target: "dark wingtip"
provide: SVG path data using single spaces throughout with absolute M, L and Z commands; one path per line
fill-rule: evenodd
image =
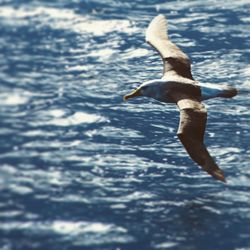
M 226 183 L 226 179 L 224 174 L 223 172 L 213 160 L 212 158 L 209 159 L 213 161 L 212 162 L 210 161 L 207 162 L 209 163 L 202 166 L 203 170 L 204 170 L 214 178 L 217 180 L 221 181 L 222 182 Z
M 226 180 L 224 174 L 222 170 L 218 169 L 219 170 L 216 170 L 211 173 L 210 174 L 216 179 L 225 183 L 226 183 Z

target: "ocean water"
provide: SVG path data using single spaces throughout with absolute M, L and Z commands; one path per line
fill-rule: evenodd
M 59 250 L 74 249 L 100 250 L 195 249 L 250 250 L 250 105 L 248 92 L 250 85 L 249 53 L 250 49 L 250 0 L 240 0 L 145 1 L 111 0 L 62 0 L 50 1 L 0 0 L 0 250 L 54 249 Z M 165 105 L 143 97 L 124 103 L 121 97 L 144 81 L 161 77 L 162 67 L 160 57 L 145 43 L 144 32 L 149 22 L 159 13 L 166 15 L 169 23 L 169 37 L 191 57 L 194 78 L 202 82 L 229 84 L 239 89 L 239 95 L 230 100 L 217 99 L 206 101 L 209 116 L 206 134 L 206 145 L 226 175 L 227 185 L 216 181 L 200 169 L 187 155 L 176 135 L 179 119 L 179 114 L 175 105 Z

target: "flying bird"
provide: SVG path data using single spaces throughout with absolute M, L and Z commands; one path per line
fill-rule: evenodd
M 221 181 L 226 182 L 224 174 L 209 153 L 204 143 L 204 135 L 206 127 L 207 117 L 207 110 L 201 101 L 217 97 L 231 98 L 237 94 L 237 90 L 229 86 L 219 86 L 215 84 L 204 84 L 200 83 L 193 78 L 191 71 L 191 64 L 188 56 L 176 45 L 170 41 L 167 32 L 167 21 L 161 13 L 153 19 L 146 30 L 146 42 L 150 44 L 161 56 L 163 63 L 163 75 L 161 79 L 157 79 L 144 82 L 140 86 L 130 93 L 124 96 L 124 100 L 140 96 L 144 96 L 153 98 L 161 102 L 168 103 L 174 103 L 178 106 L 180 113 L 179 127 L 177 133 L 178 137 L 192 160 L 202 167 L 201 168 L 216 179 Z

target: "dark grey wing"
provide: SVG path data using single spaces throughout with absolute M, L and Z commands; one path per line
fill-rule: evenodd
M 180 110 L 180 119 L 179 126 L 177 134 L 180 140 L 184 146 L 190 157 L 208 173 L 218 180 L 225 182 L 225 178 L 222 170 L 218 166 L 213 159 L 209 153 L 204 143 L 204 135 L 206 127 L 207 115 L 207 111 L 202 103 L 194 99 L 185 96 L 181 96 L 177 94 L 173 94 L 173 98 L 175 99 L 178 106 Z
M 163 15 L 157 15 L 151 22 L 148 27 L 146 31 L 146 41 L 159 52 L 163 60 L 164 67 L 163 74 L 163 78 L 178 77 L 182 77 L 187 78 L 193 80 L 191 72 L 191 68 L 190 61 L 188 57 L 182 50 L 169 40 L 167 33 L 167 21 Z

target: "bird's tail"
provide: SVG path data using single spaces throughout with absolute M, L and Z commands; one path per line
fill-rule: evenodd
M 222 90 L 219 94 L 218 92 L 218 97 L 229 98 L 231 98 L 235 96 L 236 94 L 237 96 L 237 89 L 232 87 L 227 86 L 229 87 L 222 89 Z
M 200 84 L 202 95 L 202 100 L 206 100 L 208 99 L 217 97 L 230 98 L 234 97 L 238 92 L 236 88 L 227 85 L 221 86 L 219 86 L 215 84 L 207 83 L 200 83 L 199 86 Z

